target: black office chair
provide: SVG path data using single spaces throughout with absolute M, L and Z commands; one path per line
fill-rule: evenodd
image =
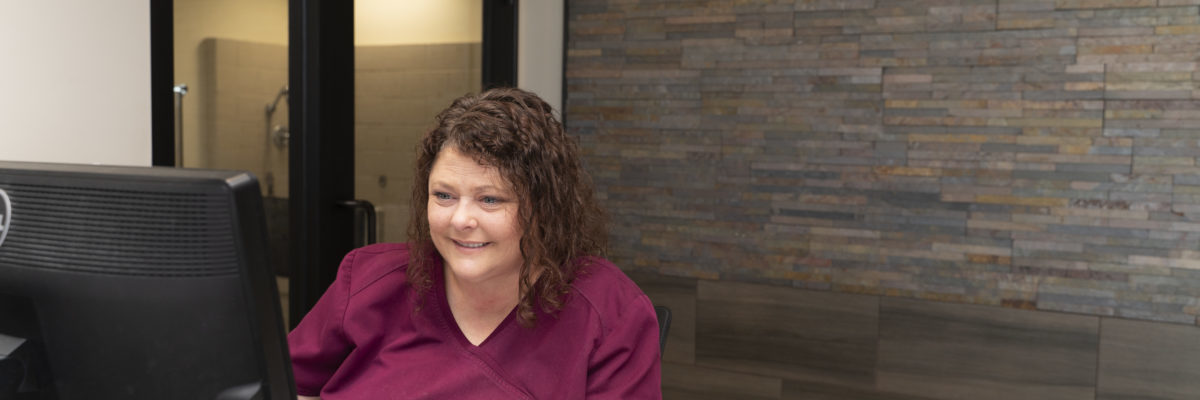
M 667 339 L 667 335 L 670 327 L 671 317 L 671 312 L 669 308 L 665 306 L 655 306 L 655 308 L 660 330 L 660 358 L 665 352 L 665 344 Z

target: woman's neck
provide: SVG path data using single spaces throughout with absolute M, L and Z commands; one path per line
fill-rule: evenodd
M 474 345 L 478 345 L 488 338 L 518 304 L 520 297 L 519 283 L 520 277 L 519 272 L 511 275 L 478 282 L 459 279 L 453 275 L 451 268 L 444 268 L 446 297 L 453 317 L 463 335 Z M 540 275 L 541 270 L 534 270 L 533 281 Z
M 444 268 L 446 297 L 452 315 L 460 331 L 472 345 L 478 345 L 488 338 L 512 311 L 519 301 L 519 273 L 478 282 L 460 279 L 454 275 L 451 268 Z
M 492 279 L 481 282 L 476 282 L 459 279 L 447 268 L 445 272 L 445 288 L 448 301 L 453 309 L 462 309 L 473 314 L 506 314 L 519 302 L 519 274 Z

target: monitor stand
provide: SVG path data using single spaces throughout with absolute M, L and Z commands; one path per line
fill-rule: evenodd
M 0 399 L 53 399 L 52 389 L 46 383 L 50 382 L 43 353 L 36 342 L 25 338 L 0 334 Z

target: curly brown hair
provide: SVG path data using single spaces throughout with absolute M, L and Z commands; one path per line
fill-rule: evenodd
M 409 233 L 411 261 L 407 271 L 408 280 L 421 295 L 432 287 L 431 269 L 435 264 L 436 250 L 432 242 L 427 212 L 429 197 L 429 179 L 434 163 L 442 149 L 451 147 L 482 164 L 496 168 L 520 200 L 517 220 L 523 233 L 519 245 L 524 262 L 520 269 L 518 319 L 523 326 L 536 324 L 535 305 L 540 305 L 544 312 L 552 313 L 561 308 L 570 285 L 579 270 L 586 265 L 586 256 L 602 256 L 607 246 L 606 216 L 594 198 L 594 188 L 590 177 L 582 167 L 577 144 L 565 134 L 562 124 L 554 116 L 550 105 L 533 93 L 515 88 L 497 88 L 459 98 L 436 116 L 436 124 L 419 143 L 412 197 Z M 534 266 L 542 267 L 539 276 L 533 281 Z

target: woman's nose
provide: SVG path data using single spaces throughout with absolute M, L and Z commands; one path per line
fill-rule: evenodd
M 466 230 L 471 229 L 477 226 L 477 222 L 472 212 L 471 207 L 466 201 L 459 201 L 455 206 L 451 219 L 451 223 L 456 230 Z

